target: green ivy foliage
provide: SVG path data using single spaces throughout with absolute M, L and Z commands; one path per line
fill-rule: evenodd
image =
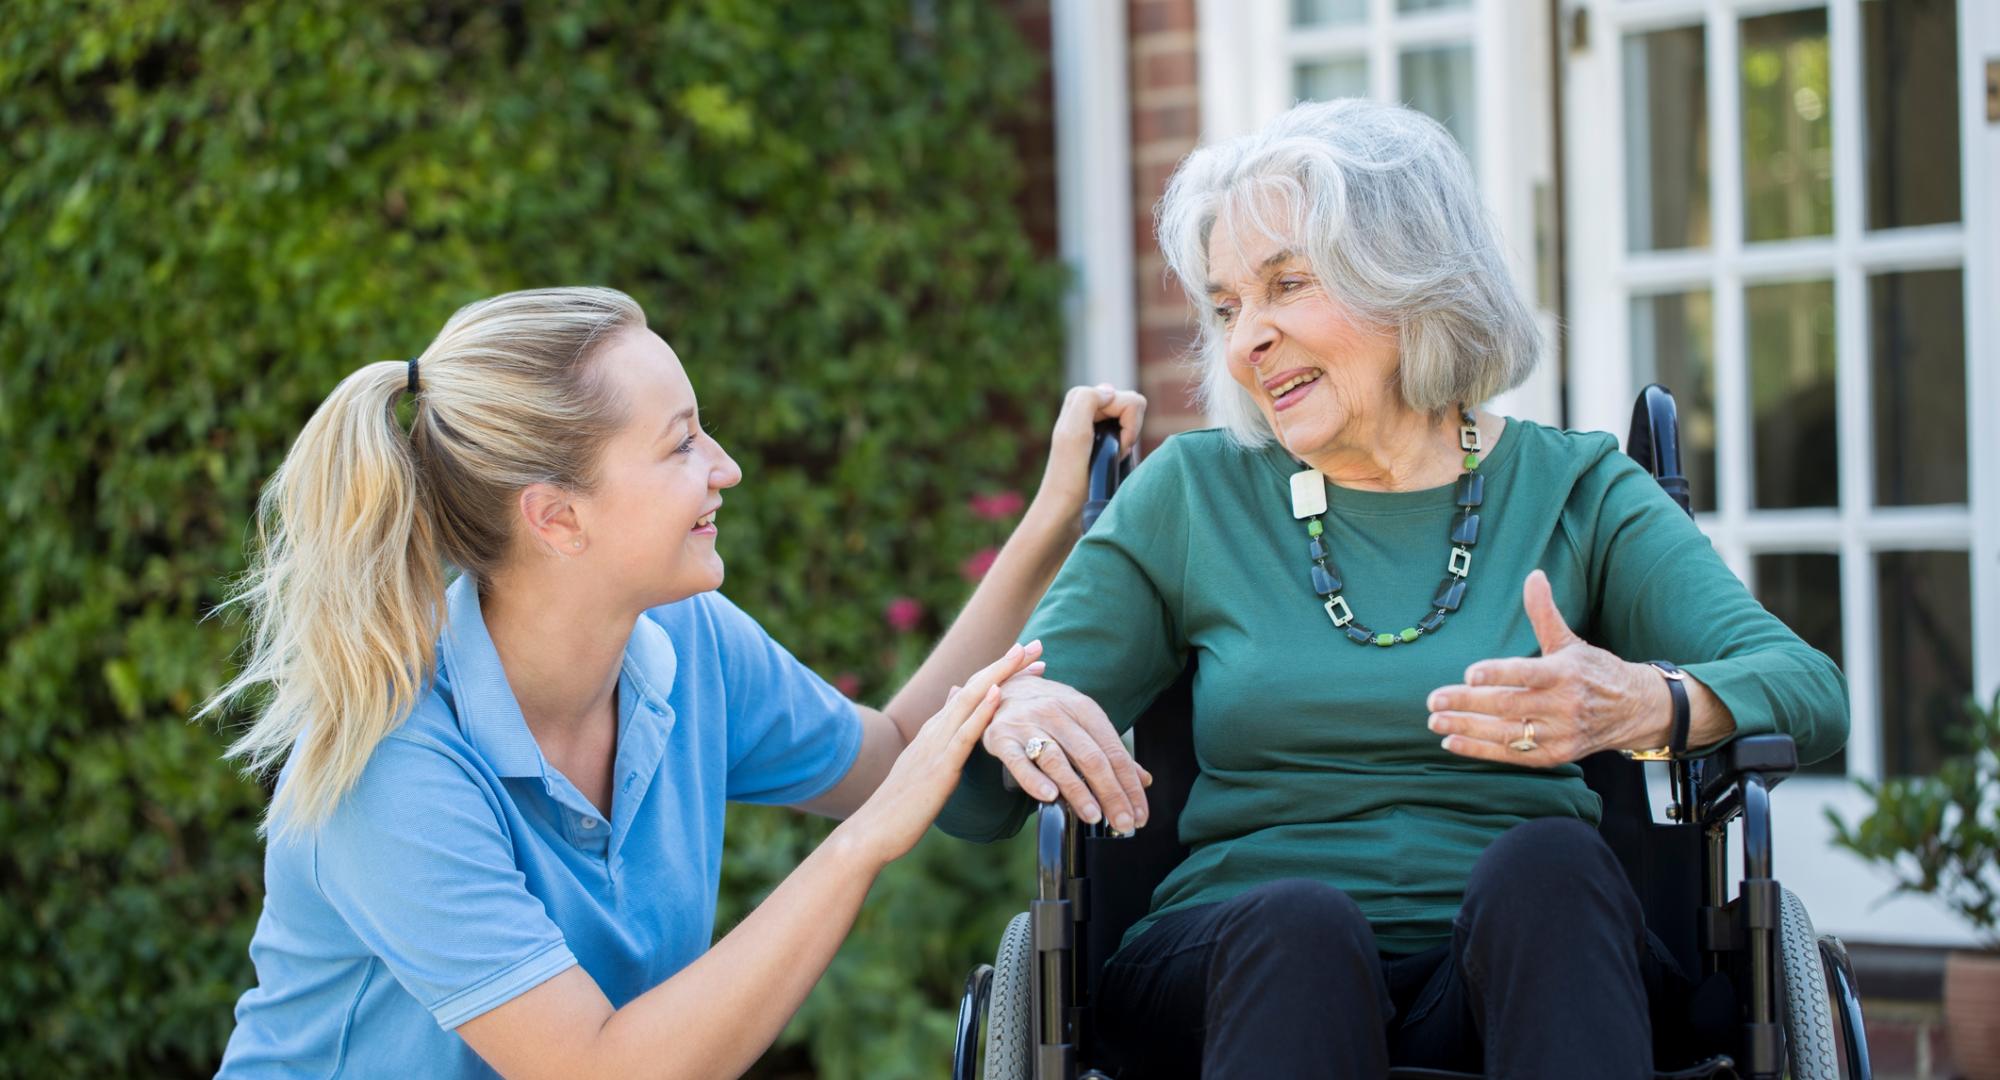
M 320 398 L 358 364 L 415 353 L 459 304 L 511 288 L 560 283 L 609 283 L 633 293 L 686 362 L 712 429 L 745 467 L 724 537 L 731 595 L 811 665 L 877 702 L 889 694 L 970 590 L 960 566 L 1005 530 L 973 510 L 974 496 L 1022 490 L 1037 473 L 1060 389 L 1059 270 L 1031 250 L 1014 203 L 1020 175 L 1009 134 L 1039 70 L 1002 10 L 984 0 L 579 0 L 551 5 L 452 0 L 10 0 L 0 7 L 0 430 L 5 590 L 0 603 L 0 1075 L 207 1075 L 229 1034 L 233 1001 L 253 980 L 245 948 L 261 903 L 260 789 L 219 761 L 225 733 L 186 718 L 226 674 L 240 627 L 205 617 L 242 561 L 254 495 Z M 761 1072 L 839 1077 L 935 1076 L 942 1069 L 960 980 L 1027 892 L 1022 850 L 973 848 L 934 836 L 882 879 L 850 943 Z M 753 906 L 825 830 L 790 814 L 738 810 L 731 815 L 722 928 Z

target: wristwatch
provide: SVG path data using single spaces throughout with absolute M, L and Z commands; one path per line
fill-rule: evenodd
M 1667 745 L 1653 749 L 1623 752 L 1627 758 L 1637 761 L 1663 761 L 1672 760 L 1685 754 L 1688 746 L 1691 718 L 1690 700 L 1684 684 L 1686 674 L 1670 661 L 1653 660 L 1645 662 L 1658 670 L 1665 680 L 1670 693 L 1672 717 L 1669 741 Z

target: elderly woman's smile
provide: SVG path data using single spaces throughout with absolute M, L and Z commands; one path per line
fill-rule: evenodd
M 1272 400 L 1274 410 L 1281 411 L 1290 408 L 1310 393 L 1317 383 L 1322 373 L 1317 369 L 1295 369 L 1265 381 L 1264 385 Z

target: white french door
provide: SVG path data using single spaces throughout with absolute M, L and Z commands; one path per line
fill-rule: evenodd
M 2000 140 L 1987 116 L 1982 58 L 2000 53 L 2000 7 L 1983 0 L 1570 0 L 1561 25 L 1570 423 L 1622 432 L 1636 388 L 1651 380 L 1669 384 L 1681 404 L 1684 450 L 1703 531 L 1763 602 L 1847 672 L 1853 725 L 1846 751 L 1786 784 L 1777 804 L 1781 877 L 1805 899 L 1821 927 L 1858 940 L 1955 943 L 1969 932 L 1927 902 L 1880 903 L 1887 882 L 1829 845 L 1828 807 L 1852 820 L 1866 809 L 1852 781 L 1932 771 L 1965 696 L 2000 682 L 2000 470 L 1976 451 L 2000 404 L 1995 319 L 1996 169 Z

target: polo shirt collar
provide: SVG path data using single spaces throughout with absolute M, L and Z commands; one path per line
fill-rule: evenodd
M 471 574 L 461 574 L 447 590 L 447 621 L 443 651 L 458 721 L 465 735 L 499 777 L 543 777 L 545 762 L 509 685 L 496 648 L 484 622 L 476 583 Z
M 546 761 L 526 724 L 484 620 L 476 584 L 470 574 L 461 574 L 447 590 L 447 622 L 442 651 L 460 728 L 499 777 L 546 777 Z M 656 762 L 661 745 L 674 720 L 668 700 L 677 676 L 677 654 L 665 630 L 651 618 L 640 615 L 621 661 L 621 673 L 642 705 L 665 720 L 663 726 L 645 725 L 650 730 L 636 731 L 621 708 L 619 757 L 625 758 L 628 741 L 641 743 L 629 748 Z

